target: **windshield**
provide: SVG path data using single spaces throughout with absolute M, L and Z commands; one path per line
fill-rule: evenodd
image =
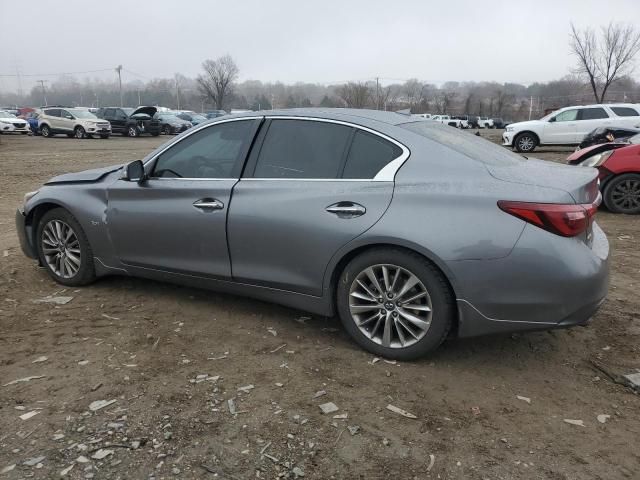
M 207 118 L 203 116 L 198 114 L 194 114 L 193 116 L 192 114 L 192 119 L 199 121 L 203 121 L 208 119 Z
M 88 111 L 84 110 L 79 110 L 71 109 L 68 111 L 76 117 L 76 118 L 89 119 L 98 119 L 95 115 Z
M 629 138 L 628 141 L 630 144 L 634 144 L 635 145 L 640 144 L 640 133 Z
M 16 118 L 15 115 L 14 115 L 7 111 L 1 110 L 0 111 L 0 117 L 7 118 Z
M 522 157 L 490 141 L 448 126 L 444 126 L 438 123 L 423 121 L 400 124 L 400 127 L 427 138 L 445 146 L 470 158 L 489 165 L 515 165 L 525 160 Z

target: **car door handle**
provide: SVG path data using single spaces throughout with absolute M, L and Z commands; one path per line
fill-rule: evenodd
M 346 202 L 339 202 L 326 207 L 326 211 L 330 213 L 334 214 L 342 218 L 351 218 L 360 216 L 366 213 L 366 208 L 359 204 L 352 202 L 344 201 Z
M 213 198 L 204 198 L 194 202 L 193 205 L 196 208 L 203 210 L 220 210 L 224 208 L 223 202 Z

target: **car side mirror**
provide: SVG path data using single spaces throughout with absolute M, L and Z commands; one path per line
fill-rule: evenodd
M 128 181 L 141 183 L 145 181 L 147 177 L 144 168 L 144 166 L 141 160 L 136 160 L 126 165 L 124 174 L 122 179 Z

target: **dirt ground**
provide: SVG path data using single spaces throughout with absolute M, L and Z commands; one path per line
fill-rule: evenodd
M 596 368 L 593 361 L 614 376 L 640 371 L 640 218 L 599 212 L 598 221 L 608 235 L 612 249 L 611 289 L 608 299 L 589 326 L 567 330 L 447 341 L 434 355 L 413 363 L 378 361 L 351 342 L 336 319 L 317 318 L 297 311 L 249 299 L 127 278 L 107 278 L 81 289 L 63 289 L 20 252 L 13 216 L 24 195 L 54 175 L 141 158 L 166 138 L 113 138 L 106 140 L 2 136 L 0 142 L 0 384 L 0 479 L 45 478 L 145 479 L 199 478 L 412 479 L 594 479 L 640 478 L 640 397 Z M 571 149 L 541 149 L 535 157 L 562 161 Z M 50 294 L 74 297 L 65 306 L 33 302 Z M 418 417 L 406 418 L 385 408 L 391 403 Z M 334 402 L 339 411 L 322 415 L 319 404 Z M 481 131 L 497 142 L 501 131 Z M 114 401 L 93 412 L 99 400 Z M 4 385 L 32 375 L 31 381 Z M 583 420 L 583 426 L 564 421 Z M 19 416 L 36 412 L 25 421 Z

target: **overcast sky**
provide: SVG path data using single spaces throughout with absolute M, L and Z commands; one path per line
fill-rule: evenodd
M 73 0 L 58 2 L 0 0 L 0 75 L 23 73 L 22 86 L 26 90 L 39 78 L 54 80 L 54 75 L 31 77 L 25 75 L 111 69 L 119 64 L 142 79 L 172 76 L 176 71 L 188 76 L 196 76 L 204 59 L 230 53 L 240 68 L 240 80 L 253 79 L 268 81 L 329 83 L 382 77 L 385 82 L 414 78 L 436 83 L 452 80 L 464 80 L 530 83 L 558 78 L 570 72 L 573 60 L 568 51 L 568 34 L 571 20 L 578 26 L 599 26 L 611 20 L 640 24 L 640 0 L 520 0 L 500 1 L 456 0 L 440 1 L 414 0 L 155 0 L 151 1 L 113 0 L 101 3 Z M 15 77 L 0 76 L 0 90 L 16 90 L 18 85 Z M 115 73 L 110 70 L 75 77 L 96 76 L 114 79 Z M 126 71 L 123 80 L 137 78 Z

